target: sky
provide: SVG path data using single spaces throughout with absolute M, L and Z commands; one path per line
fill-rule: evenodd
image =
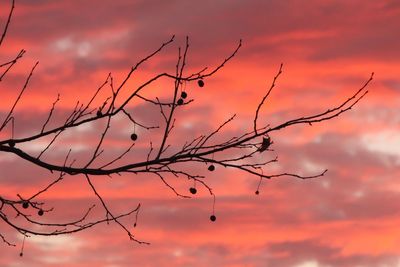
M 198 193 L 189 199 L 177 197 L 159 178 L 149 175 L 127 175 L 108 177 L 96 177 L 93 181 L 113 211 L 122 212 L 141 204 L 137 227 L 133 230 L 135 237 L 152 244 L 141 245 L 131 241 L 117 224 L 103 225 L 75 234 L 53 237 L 29 237 L 25 241 L 23 258 L 19 255 L 23 237 L 0 221 L 0 233 L 16 244 L 15 248 L 0 243 L 0 266 L 71 266 L 123 267 L 128 266 L 247 266 L 320 267 L 343 266 L 400 266 L 400 184 L 399 180 L 400 150 L 399 124 L 400 120 L 400 39 L 397 33 L 400 25 L 400 3 L 394 0 L 371 1 L 355 0 L 350 1 L 206 0 L 202 1 L 122 0 L 84 1 L 18 0 L 6 38 L 0 49 L 0 62 L 5 62 L 24 48 L 27 53 L 0 84 L 0 120 L 6 116 L 35 61 L 39 61 L 27 90 L 15 111 L 15 136 L 21 138 L 39 132 L 59 92 L 60 100 L 48 127 L 59 125 L 71 111 L 78 100 L 86 102 L 111 71 L 116 84 L 121 83 L 131 67 L 174 35 L 174 42 L 139 68 L 121 93 L 125 96 L 150 77 L 165 72 L 174 73 L 179 47 L 184 47 L 186 35 L 190 42 L 186 72 L 193 73 L 205 67 L 215 67 L 231 54 L 242 39 L 242 46 L 237 55 L 218 72 L 205 80 L 205 86 L 201 88 L 194 82 L 187 83 L 185 89 L 193 102 L 177 111 L 176 125 L 170 139 L 173 149 L 201 134 L 209 133 L 235 113 L 236 118 L 216 139 L 225 140 L 251 129 L 256 108 L 283 62 L 283 71 L 270 97 L 260 113 L 260 122 L 270 125 L 327 110 L 343 102 L 364 84 L 374 71 L 374 79 L 368 86 L 369 93 L 353 109 L 337 118 L 317 124 L 295 126 L 272 133 L 273 151 L 262 155 L 268 160 L 278 156 L 279 161 L 266 167 L 267 173 L 288 172 L 310 175 L 329 169 L 323 177 L 307 180 L 285 177 L 262 181 L 259 195 L 254 194 L 259 181 L 258 177 L 234 170 L 217 167 L 214 172 L 208 172 L 205 165 L 190 163 L 186 167 L 203 176 L 216 195 L 215 214 L 218 220 L 210 222 L 214 200 L 204 187 L 198 187 Z M 39 198 L 53 211 L 40 219 L 57 221 L 77 219 L 90 205 L 99 203 L 82 176 L 70 176 Z M 57 177 L 17 157 L 1 152 L 0 157 L 0 195 L 15 198 L 18 193 L 24 196 L 35 193 Z M 68 149 L 79 162 L 92 153 L 105 121 L 79 127 L 64 134 L 42 158 L 51 162 L 62 162 Z M 128 160 L 135 161 L 147 154 L 150 140 L 159 145 L 160 136 L 117 117 L 107 138 L 103 160 L 111 159 L 126 149 L 132 130 L 138 134 L 138 140 Z M 162 124 L 160 110 L 137 100 L 128 107 L 136 119 L 146 125 Z M 145 96 L 167 98 L 173 91 L 171 80 L 163 79 L 146 89 Z M 180 192 L 187 194 L 192 182 L 184 178 L 169 177 L 169 182 Z M 49 139 L 22 145 L 26 152 L 37 155 Z M 11 1 L 0 0 L 0 28 L 4 25 Z M 10 128 L 0 133 L 1 141 L 10 138 Z M 135 218 L 128 217 L 124 222 L 131 227 Z

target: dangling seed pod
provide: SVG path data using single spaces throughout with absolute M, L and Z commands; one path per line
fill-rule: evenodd
M 181 98 L 177 101 L 177 105 L 182 105 L 184 102 L 182 98 Z
M 130 137 L 132 141 L 136 141 L 138 137 L 136 133 L 133 133 L 133 135 L 132 133 Z
M 41 209 L 39 209 L 38 214 L 39 216 L 43 216 L 44 215 L 44 211 Z
M 259 195 L 259 191 L 258 190 L 254 192 L 256 193 L 254 194 Z
M 208 168 L 209 171 L 214 171 L 215 170 L 215 166 L 211 164 Z
M 181 91 L 181 97 L 182 99 L 186 99 L 187 97 L 187 93 L 183 91 L 182 93 Z
M 211 215 L 210 218 L 210 219 L 212 222 L 216 221 L 216 216 L 215 215 Z
M 199 87 L 204 87 L 204 81 L 200 79 L 201 80 L 197 80 L 199 81 L 197 82 Z
M 193 187 L 192 186 L 189 190 L 191 194 L 196 194 L 197 193 L 197 189 Z
M 97 113 L 97 117 L 101 117 L 102 115 L 102 114 L 101 110 L 98 110 Z

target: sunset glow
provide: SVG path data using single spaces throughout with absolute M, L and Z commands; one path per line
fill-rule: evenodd
M 215 208 L 216 222 L 209 221 L 213 208 L 213 198 L 205 187 L 197 186 L 198 193 L 190 198 L 180 198 L 156 176 L 148 174 L 128 174 L 92 178 L 95 185 L 115 213 L 125 212 L 141 204 L 137 227 L 133 229 L 134 215 L 123 219 L 126 226 L 132 228 L 136 238 L 151 243 L 147 245 L 134 243 L 116 223 L 103 224 L 75 234 L 47 237 L 33 236 L 25 239 L 23 257 L 19 257 L 23 236 L 0 221 L 0 233 L 17 246 L 11 247 L 0 241 L 0 266 L 11 267 L 89 266 L 110 267 L 149 266 L 235 266 L 270 267 L 400 266 L 400 126 L 400 2 L 395 0 L 374 1 L 218 0 L 192 1 L 89 0 L 85 1 L 17 0 L 7 36 L 0 48 L 0 64 L 13 58 L 22 48 L 28 51 L 0 83 L 0 124 L 6 117 L 35 62 L 40 61 L 27 90 L 15 111 L 15 136 L 21 138 L 39 132 L 58 94 L 60 99 L 49 127 L 65 121 L 78 101 L 87 102 L 111 71 L 115 84 L 120 84 L 134 65 L 175 35 L 174 42 L 139 68 L 122 90 L 121 100 L 151 77 L 163 72 L 174 73 L 179 47 L 185 47 L 185 37 L 190 36 L 186 74 L 195 73 L 205 67 L 214 68 L 233 52 L 241 39 L 243 44 L 238 53 L 218 72 L 204 80 L 205 86 L 200 88 L 195 81 L 185 84 L 188 98 L 195 100 L 177 110 L 175 127 L 169 140 L 173 151 L 199 135 L 210 133 L 235 113 L 236 119 L 214 138 L 219 141 L 251 131 L 256 108 L 283 62 L 283 71 L 260 113 L 260 122 L 274 126 L 288 120 L 321 112 L 340 104 L 365 84 L 374 71 L 374 78 L 367 88 L 369 93 L 348 112 L 325 122 L 295 126 L 271 133 L 273 151 L 256 156 L 270 161 L 277 155 L 279 161 L 266 167 L 269 173 L 288 172 L 303 175 L 314 175 L 328 169 L 323 177 L 307 180 L 285 177 L 262 181 L 259 195 L 254 194 L 260 179 L 247 173 L 219 166 L 212 172 L 207 170 L 208 165 L 190 162 L 184 167 L 206 177 L 205 181 L 212 189 L 216 197 Z M 83 176 L 69 176 L 39 198 L 53 211 L 43 216 L 43 220 L 66 221 L 78 219 L 93 204 L 97 204 L 92 216 L 104 216 L 104 211 Z M 58 177 L 9 153 L 0 152 L 0 197 L 27 196 L 36 192 Z M 150 144 L 159 147 L 161 133 L 134 126 L 125 117 L 117 115 L 104 144 L 104 157 L 98 161 L 104 164 L 119 155 L 131 144 L 130 135 L 134 130 L 139 138 L 124 162 L 146 158 Z M 42 158 L 50 162 L 62 162 L 71 147 L 73 159 L 84 160 L 92 153 L 106 124 L 104 120 L 80 126 L 63 134 Z M 163 125 L 160 108 L 135 100 L 128 107 L 136 119 L 146 125 Z M 173 81 L 163 78 L 148 87 L 143 97 L 164 99 L 173 93 Z M 188 195 L 193 182 L 184 177 L 167 180 L 178 192 Z M 52 140 L 50 136 L 22 146 L 35 156 Z M 11 1 L 0 0 L 0 33 L 5 25 Z M 0 132 L 0 140 L 11 138 L 11 126 Z M 99 95 L 93 106 L 99 107 L 107 96 L 109 90 Z

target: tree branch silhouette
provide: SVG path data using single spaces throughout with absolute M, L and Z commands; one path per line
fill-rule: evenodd
M 55 126 L 50 126 L 60 98 L 58 94 L 51 107 L 45 120 L 38 131 L 28 136 L 17 137 L 14 132 L 14 124 L 17 119 L 15 111 L 30 83 L 38 63 L 36 62 L 27 76 L 25 82 L 12 106 L 1 123 L 0 132 L 11 129 L 10 136 L 0 141 L 0 155 L 12 154 L 21 160 L 51 172 L 55 177 L 53 181 L 30 196 L 22 196 L 17 194 L 16 198 L 0 196 L 0 220 L 27 238 L 32 235 L 49 236 L 68 234 L 82 231 L 102 223 L 116 223 L 128 236 L 131 241 L 148 244 L 136 238 L 129 226 L 125 225 L 121 219 L 130 216 L 135 216 L 134 226 L 136 226 L 141 203 L 123 213 L 118 214 L 112 211 L 93 180 L 94 176 L 108 176 L 128 174 L 150 174 L 159 178 L 164 185 L 179 197 L 187 198 L 191 197 L 181 192 L 168 182 L 166 176 L 183 177 L 205 188 L 215 200 L 215 196 L 211 187 L 204 180 L 205 176 L 181 167 L 190 164 L 206 164 L 209 171 L 214 171 L 216 167 L 229 168 L 255 176 L 261 180 L 286 176 L 302 179 L 309 179 L 323 176 L 327 170 L 305 176 L 293 173 L 268 173 L 266 166 L 278 161 L 278 157 L 268 160 L 260 161 L 254 158 L 259 154 L 270 152 L 273 142 L 270 137 L 271 133 L 300 124 L 310 125 L 332 119 L 352 109 L 368 92 L 367 87 L 373 78 L 373 73 L 362 86 L 341 103 L 321 112 L 296 118 L 273 125 L 269 124 L 259 115 L 283 71 L 283 63 L 279 68 L 269 88 L 255 107 L 252 130 L 222 141 L 213 141 L 217 137 L 223 137 L 222 130 L 235 120 L 236 114 L 230 117 L 211 132 L 186 141 L 182 148 L 170 142 L 178 117 L 176 111 L 191 104 L 194 99 L 187 99 L 187 93 L 183 90 L 185 85 L 192 82 L 203 88 L 205 79 L 216 74 L 231 60 L 235 57 L 242 45 L 241 40 L 229 55 L 219 64 L 213 68 L 206 67 L 197 72 L 186 74 L 190 38 L 186 38 L 184 49 L 179 49 L 174 73 L 161 72 L 155 75 L 129 91 L 128 96 L 122 93 L 133 76 L 143 64 L 153 59 L 175 40 L 173 36 L 153 51 L 133 65 L 117 87 L 114 83 L 114 79 L 111 73 L 95 91 L 87 103 L 77 101 L 75 106 L 64 121 L 57 122 Z M 31 215 L 35 212 L 42 218 L 54 210 L 47 207 L 46 202 L 38 202 L 38 197 L 52 190 L 54 186 L 61 183 L 67 176 L 82 177 L 98 201 L 104 212 L 103 218 L 93 220 L 89 218 L 96 205 L 90 203 L 79 219 L 63 222 L 44 222 Z M 147 131 L 161 131 L 161 138 L 150 142 L 146 159 L 132 162 L 124 162 L 139 138 L 135 132 L 129 137 L 132 143 L 117 156 L 111 159 L 103 157 L 105 150 L 104 146 L 113 122 L 117 115 L 125 116 L 133 125 Z M 54 162 L 44 157 L 61 135 L 82 125 L 89 125 L 98 121 L 104 121 L 105 125 L 88 159 L 80 162 L 71 158 L 72 144 L 62 162 Z M 137 120 L 127 106 L 134 100 L 141 101 L 160 109 L 161 125 L 147 125 Z M 146 97 L 141 93 L 161 79 L 173 80 L 174 85 L 168 98 L 159 96 L 152 98 Z M 0 65 L 0 83 L 7 75 L 26 53 L 22 49 L 15 57 Z M 51 139 L 44 148 L 36 155 L 24 149 L 24 145 L 47 137 Z M 5 39 L 14 10 L 14 1 L 11 1 L 11 7 L 0 40 L 0 48 Z M 2 232 L 0 232 L 0 240 L 7 245 L 14 246 Z M 109 87 L 108 96 L 95 105 L 103 92 Z M 190 194 L 196 194 L 197 188 L 190 188 Z M 210 219 L 216 221 L 214 209 Z M 99 163 L 100 158 L 107 162 Z

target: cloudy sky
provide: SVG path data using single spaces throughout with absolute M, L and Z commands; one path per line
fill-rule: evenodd
M 266 168 L 269 173 L 290 172 L 308 175 L 329 169 L 324 177 L 308 180 L 283 177 L 263 182 L 258 196 L 254 194 L 259 179 L 241 172 L 218 168 L 212 173 L 207 172 L 202 164 L 187 166 L 198 173 L 207 175 L 206 181 L 216 195 L 216 222 L 210 222 L 213 200 L 202 186 L 194 198 L 180 199 L 156 177 L 148 175 L 128 175 L 96 178 L 94 183 L 115 212 L 122 212 L 141 203 L 142 207 L 134 233 L 138 239 L 152 243 L 148 246 L 132 242 L 118 225 L 103 225 L 77 234 L 58 237 L 33 237 L 26 239 L 24 257 L 19 257 L 22 237 L 0 221 L 0 232 L 17 245 L 16 249 L 0 243 L 0 266 L 114 266 L 263 266 L 314 267 L 343 266 L 400 266 L 400 184 L 399 180 L 400 150 L 399 124 L 400 120 L 400 38 L 398 34 L 400 23 L 400 3 L 394 0 L 372 1 L 355 0 L 351 1 L 205 0 L 120 0 L 84 1 L 18 0 L 8 34 L 0 49 L 0 63 L 5 62 L 23 49 L 28 50 L 24 57 L 0 84 L 0 119 L 5 117 L 34 63 L 40 61 L 25 95 L 15 110 L 15 137 L 21 138 L 39 132 L 58 93 L 61 98 L 49 127 L 62 123 L 79 99 L 86 102 L 111 71 L 116 85 L 121 82 L 134 64 L 175 35 L 175 41 L 141 67 L 125 87 L 123 93 L 127 94 L 150 77 L 163 72 L 174 72 L 179 47 L 184 46 L 187 35 L 190 41 L 187 74 L 206 67 L 215 67 L 233 52 L 241 38 L 243 45 L 236 56 L 200 88 L 194 82 L 186 84 L 186 90 L 193 102 L 179 110 L 171 144 L 180 146 L 202 133 L 208 133 L 232 115 L 237 114 L 236 120 L 217 138 L 224 140 L 251 129 L 255 110 L 282 62 L 283 72 L 260 118 L 264 125 L 277 123 L 322 111 L 339 104 L 359 88 L 375 73 L 368 95 L 349 112 L 321 124 L 296 126 L 272 134 L 274 152 L 264 155 L 269 159 L 279 155 L 279 162 Z M 66 179 L 39 199 L 55 209 L 47 220 L 77 219 L 91 204 L 99 204 L 82 176 L 74 176 Z M 15 198 L 17 193 L 28 196 L 53 180 L 55 176 L 16 157 L 0 153 L 0 195 Z M 70 147 L 78 160 L 91 153 L 101 133 L 102 122 L 76 128 L 62 136 L 43 159 L 52 162 L 61 162 Z M 145 155 L 150 141 L 159 144 L 158 133 L 146 131 L 118 117 L 107 140 L 104 161 L 125 150 L 133 129 L 139 137 L 132 159 Z M 129 107 L 137 120 L 148 125 L 160 123 L 160 111 L 139 101 Z M 146 97 L 167 97 L 173 90 L 171 81 L 162 80 L 147 88 Z M 193 182 L 170 178 L 169 182 L 185 195 Z M 46 145 L 47 140 L 24 145 L 25 150 L 35 155 Z M 1 28 L 5 22 L 11 1 L 0 0 Z M 0 132 L 0 140 L 9 139 L 10 129 Z M 128 218 L 125 223 L 131 227 L 134 218 Z

